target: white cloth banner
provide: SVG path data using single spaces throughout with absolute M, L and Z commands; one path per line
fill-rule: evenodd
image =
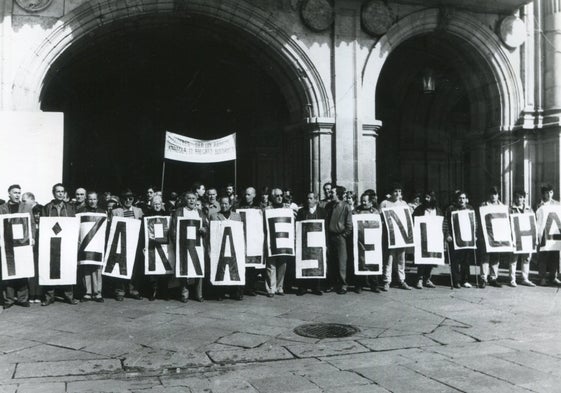
M 39 224 L 39 261 L 38 265 L 39 273 L 39 285 L 49 286 L 64 285 L 76 285 L 77 261 L 79 229 L 80 223 L 78 218 L 74 217 L 41 217 Z
M 464 249 L 476 249 L 475 234 L 475 211 L 464 209 L 464 210 L 451 211 L 451 221 L 453 242 L 455 250 Z
M 136 255 L 142 221 L 138 219 L 114 216 L 112 220 L 107 245 L 102 273 L 107 276 L 125 279 L 130 279 L 132 276 Z
M 426 215 L 414 217 L 414 237 L 415 241 L 414 256 L 414 263 L 417 265 L 425 264 L 438 265 L 445 265 L 444 251 L 443 216 L 428 216 Z
M 215 220 L 210 222 L 210 281 L 212 285 L 223 286 L 241 286 L 245 285 L 245 243 L 243 233 L 243 225 L 242 221 L 226 220 L 219 221 Z
M 383 273 L 382 268 L 383 264 L 382 243 L 382 223 L 380 214 L 371 213 L 373 214 L 356 214 L 352 216 L 353 226 L 353 243 L 354 265 L 354 275 L 380 275 Z
M 147 275 L 160 275 L 173 274 L 175 270 L 174 266 L 173 249 L 169 243 L 169 231 L 171 218 L 168 216 L 151 216 L 149 217 L 144 217 L 145 252 L 144 256 L 145 264 L 145 269 L 144 273 Z
M 394 207 L 384 208 L 382 211 L 386 225 L 386 228 L 388 236 L 388 249 L 405 248 L 414 246 L 413 233 L 413 221 L 411 212 L 408 206 L 396 206 Z
M 176 261 L 176 277 L 195 278 L 203 278 L 205 273 L 204 244 L 200 231 L 202 221 L 195 210 L 190 217 L 178 217 L 176 230 L 177 232 L 175 249 Z
M 246 251 L 246 267 L 248 267 L 260 269 L 265 268 L 264 253 L 264 241 L 263 212 L 259 209 L 239 209 L 235 211 L 240 214 L 244 227 L 244 231 Z
M 78 260 L 79 265 L 93 265 L 102 266 L 104 262 L 107 222 L 107 215 L 103 213 L 81 213 L 76 215 L 80 221 Z
M 538 242 L 537 239 L 538 235 L 536 218 L 533 212 L 531 213 L 514 213 L 510 215 L 511 228 L 512 232 L 512 237 L 514 249 L 514 254 L 529 254 L 537 252 L 537 246 Z
M 296 221 L 296 242 L 295 275 L 296 279 L 305 279 L 326 278 L 327 262 L 327 254 L 325 220 L 319 219 L 314 219 L 310 220 Z
M 554 251 L 561 250 L 561 205 L 544 205 L 537 210 L 536 214 L 538 225 L 538 233 L 539 237 L 540 251 Z
M 485 241 L 486 253 L 513 252 L 509 213 L 509 207 L 505 205 L 489 205 L 487 206 L 481 206 L 479 209 L 483 235 Z
M 33 233 L 31 225 L 31 217 L 29 213 L 14 213 L 16 214 L 0 215 L 0 251 L 2 280 L 5 280 L 35 277 L 33 246 Z
M 295 256 L 295 241 L 294 214 L 291 208 L 281 208 L 275 209 L 265 209 L 265 215 L 267 234 L 268 257 L 279 256 Z
M 169 132 L 166 132 L 164 154 L 164 158 L 186 162 L 201 163 L 222 162 L 236 159 L 236 134 L 234 133 L 219 139 L 211 140 L 201 140 L 192 138 Z

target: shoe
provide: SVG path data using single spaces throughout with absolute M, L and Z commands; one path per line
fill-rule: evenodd
M 517 287 L 517 283 L 515 281 L 511 281 L 509 284 L 510 287 Z
M 92 300 L 92 298 L 88 295 L 85 296 L 80 299 L 80 302 L 88 302 Z
M 552 280 L 552 284 L 554 285 L 561 286 L 561 280 L 557 279 L 559 278 L 555 278 Z
M 362 290 L 362 288 L 360 287 L 356 287 L 352 290 L 357 294 L 361 294 Z
M 343 288 L 342 288 L 336 291 L 338 292 L 335 293 L 342 295 L 347 293 L 347 290 Z
M 472 285 L 468 282 L 464 282 L 462 286 L 465 288 L 472 288 Z
M 489 285 L 497 288 L 502 288 L 502 284 L 500 284 L 496 279 L 494 280 L 489 280 Z
M 319 296 L 322 296 L 323 294 L 323 292 L 319 290 L 312 290 L 312 294 Z
M 400 284 L 400 288 L 406 290 L 410 290 L 412 289 L 405 281 Z
M 479 283 L 479 288 L 483 289 L 487 286 L 487 282 L 483 280 Z
M 540 278 L 539 285 L 542 286 L 547 286 L 548 284 L 547 285 L 547 280 L 543 278 L 541 280 Z
M 296 295 L 298 296 L 302 296 L 306 294 L 306 289 L 302 288 L 298 288 Z
M 521 282 L 521 286 L 522 285 L 530 287 L 537 287 L 535 286 L 537 285 L 532 282 L 528 280 L 524 280 Z
M 276 295 L 280 296 L 284 296 L 285 295 L 283 291 L 279 291 L 275 293 L 277 294 Z
M 156 298 L 157 294 L 157 291 L 158 290 L 154 289 L 148 298 L 150 302 L 151 301 L 154 301 Z
M 4 304 L 3 307 L 3 309 L 7 309 L 11 308 L 14 304 L 15 303 L 7 303 L 9 304 Z
M 201 297 L 197 297 L 196 299 L 197 301 L 202 303 L 203 301 L 204 303 L 204 299 L 201 295 Z M 243 296 L 240 297 L 243 298 Z M 241 300 L 240 298 L 239 300 Z
M 380 290 L 385 292 L 389 291 L 389 283 L 385 283 L 382 287 L 379 288 Z
M 183 303 L 187 303 L 188 301 L 188 297 L 184 296 L 181 297 L 181 302 Z
M 74 298 L 67 298 L 63 301 L 65 301 L 65 303 L 72 305 L 77 305 L 79 302 L 80 301 Z
M 54 303 L 54 298 L 50 298 L 49 300 L 44 300 L 41 302 L 41 306 L 48 306 L 53 303 Z
M 257 294 L 255 290 L 250 290 L 245 293 L 248 296 L 256 296 Z
M 124 300 L 124 296 L 122 295 L 116 295 L 115 298 L 116 301 L 120 301 L 119 302 Z
M 274 297 L 274 293 L 267 293 L 267 297 L 269 298 L 273 298 Z
M 137 300 L 142 300 L 142 296 L 140 294 L 136 293 L 133 293 L 128 296 L 131 298 Z
M 380 289 L 376 286 L 372 286 L 374 287 L 371 287 L 371 291 L 375 293 L 380 293 Z
M 27 308 L 30 307 L 30 302 L 28 301 L 25 301 L 21 302 L 16 302 L 15 304 L 19 306 Z
M 330 287 L 328 288 L 323 292 L 328 293 L 333 292 L 335 291 L 334 287 Z
M 428 288 L 436 288 L 435 284 L 433 283 L 431 282 L 433 281 L 427 280 L 424 284 L 425 287 Z
M 419 280 L 416 285 L 415 287 L 418 289 L 423 289 L 423 284 L 421 280 Z
M 462 287 L 460 283 L 456 283 L 452 286 L 457 289 L 461 289 Z
M 99 303 L 103 303 L 104 301 L 105 300 L 101 297 L 96 297 L 92 300 Z

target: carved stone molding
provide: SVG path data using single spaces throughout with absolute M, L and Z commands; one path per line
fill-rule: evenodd
M 371 0 L 362 5 L 361 18 L 363 29 L 369 34 L 375 36 L 380 36 L 386 33 L 392 25 L 394 20 L 391 10 L 383 1 L 377 0 Z
M 37 12 L 41 11 L 45 9 L 51 4 L 53 0 L 15 0 L 18 5 L 23 9 L 29 12 Z
M 320 32 L 330 28 L 334 20 L 334 10 L 328 0 L 304 0 L 301 4 L 301 17 L 305 25 L 313 31 Z

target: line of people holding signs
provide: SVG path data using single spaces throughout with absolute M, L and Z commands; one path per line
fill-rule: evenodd
M 203 278 L 240 300 L 244 293 L 254 295 L 257 273 L 265 274 L 267 296 L 284 295 L 286 268 L 293 269 L 299 295 L 309 289 L 319 295 L 326 280 L 328 289 L 344 295 L 351 280 L 357 290 L 369 285 L 373 291 L 388 290 L 392 281 L 392 271 L 396 269 L 400 288 L 411 289 L 405 278 L 405 253 L 412 250 L 418 270 L 417 288 L 432 287 L 431 267 L 450 261 L 451 285 L 457 288 L 470 287 L 470 265 L 480 263 L 479 287 L 498 286 L 498 266 L 502 260 L 510 265 L 510 286 L 516 286 L 516 264 L 520 262 L 523 285 L 535 286 L 529 279 L 529 262 L 532 254 L 539 252 L 540 284 L 561 284 L 557 278 L 561 245 L 561 205 L 554 200 L 552 186 L 542 187 L 542 199 L 535 214 L 525 203 L 525 193 L 517 192 L 512 206 L 502 205 L 496 189 L 490 189 L 489 199 L 476 210 L 469 206 L 466 192 L 458 191 L 455 202 L 443 212 L 437 206 L 434 193 L 427 193 L 420 206 L 413 209 L 401 199 L 401 185 L 395 185 L 391 196 L 377 207 L 375 194 L 363 193 L 360 206 L 353 211 L 343 199 L 345 188 L 333 185 L 329 200 L 322 201 L 313 193 L 308 194 L 305 206 L 297 211 L 282 201 L 282 189 L 274 188 L 271 193 L 272 205 L 264 210 L 249 200 L 239 203 L 234 212 L 230 197 L 218 199 L 220 209 L 209 216 L 197 206 L 197 196 L 193 191 L 185 193 L 185 204 L 171 215 L 161 210 L 161 201 L 153 200 L 154 210 L 146 216 L 132 205 L 134 197 L 131 193 L 123 195 L 123 207 L 109 215 L 94 204 L 77 214 L 71 205 L 63 201 L 64 185 L 58 184 L 53 187 L 54 200 L 44 207 L 37 226 L 28 206 L 20 201 L 21 188 L 14 184 L 8 191 L 10 200 L 0 207 L 0 252 L 4 307 L 30 305 L 25 290 L 29 279 L 36 278 L 44 291 L 43 306 L 54 302 L 54 289 L 61 288 L 67 303 L 76 304 L 72 289 L 79 276 L 86 289 L 85 300 L 103 301 L 101 290 L 102 276 L 113 279 L 116 300 L 122 300 L 125 294 L 140 299 L 137 276 L 146 276 L 155 282 L 160 278 L 177 281 L 181 289 L 181 300 L 186 302 L 193 287 L 196 300 L 202 301 Z M 98 196 L 88 192 L 88 201 Z

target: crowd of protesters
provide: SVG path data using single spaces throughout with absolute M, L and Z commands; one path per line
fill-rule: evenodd
M 479 264 L 480 274 L 476 281 L 480 289 L 489 286 L 501 287 L 499 280 L 499 264 L 508 265 L 508 286 L 517 287 L 516 266 L 520 265 L 521 276 L 518 283 L 532 287 L 536 285 L 529 278 L 531 254 L 497 253 L 486 253 L 480 228 L 477 232 L 478 250 L 454 249 L 450 227 L 451 211 L 471 209 L 466 191 L 457 190 L 450 205 L 442 210 L 433 191 L 415 195 L 409 204 L 402 198 L 402 186 L 396 183 L 379 204 L 375 190 L 366 190 L 358 197 L 344 187 L 328 183 L 323 185 L 323 198 L 312 192 L 304 196 L 301 206 L 295 202 L 291 190 L 278 188 L 262 188 L 259 195 L 255 187 L 246 187 L 239 197 L 232 183 L 220 189 L 196 183 L 187 191 L 181 194 L 170 192 L 166 200 L 156 187 L 149 187 L 140 198 L 128 189 L 117 195 L 110 192 L 99 193 L 78 187 L 71 198 L 62 183 L 52 187 L 53 200 L 43 206 L 36 202 L 32 192 L 23 193 L 19 185 L 10 186 L 7 201 L 0 201 L 0 214 L 29 213 L 37 227 L 41 216 L 68 216 L 88 212 L 106 213 L 109 220 L 116 216 L 140 219 L 145 216 L 168 215 L 173 219 L 182 216 L 186 210 L 196 211 L 204 223 L 213 220 L 241 220 L 236 209 L 263 209 L 292 208 L 296 220 L 321 219 L 325 221 L 328 262 L 327 279 L 294 279 L 294 257 L 280 256 L 266 258 L 265 269 L 246 268 L 246 287 L 213 288 L 207 279 L 180 279 L 169 276 L 144 276 L 142 244 L 137 252 L 133 278 L 129 281 L 102 276 L 100 266 L 79 266 L 77 285 L 58 288 L 39 286 L 37 278 L 9 280 L 2 280 L 3 307 L 8 308 L 14 305 L 29 307 L 31 303 L 40 303 L 46 307 L 55 301 L 56 289 L 63 301 L 72 304 L 90 301 L 103 302 L 106 295 L 121 301 L 126 297 L 140 300 L 144 296 L 151 300 L 176 298 L 185 303 L 191 298 L 202 302 L 205 298 L 220 300 L 226 296 L 238 300 L 259 294 L 269 297 L 282 296 L 287 292 L 301 296 L 310 292 L 316 295 L 331 292 L 344 295 L 350 286 L 357 294 L 366 288 L 373 292 L 388 291 L 391 286 L 406 290 L 436 287 L 431 276 L 433 265 L 417 265 L 416 277 L 406 278 L 406 259 L 409 249 L 385 249 L 382 275 L 358 276 L 353 275 L 352 250 L 352 214 L 379 214 L 385 207 L 408 206 L 413 216 L 430 215 L 444 216 L 443 229 L 452 286 L 456 288 L 470 288 L 475 284 L 470 276 L 470 266 Z M 538 251 L 539 285 L 561 285 L 557 275 L 559 271 L 559 251 Z M 521 213 L 534 211 L 527 205 L 525 191 L 515 191 L 510 209 L 511 213 Z M 559 204 L 553 197 L 553 186 L 546 185 L 541 188 L 541 200 L 536 207 Z M 481 206 L 502 204 L 497 188 L 490 188 L 487 200 Z M 208 224 L 201 228 L 203 236 L 207 236 Z M 37 265 L 37 244 L 35 244 L 35 262 Z

